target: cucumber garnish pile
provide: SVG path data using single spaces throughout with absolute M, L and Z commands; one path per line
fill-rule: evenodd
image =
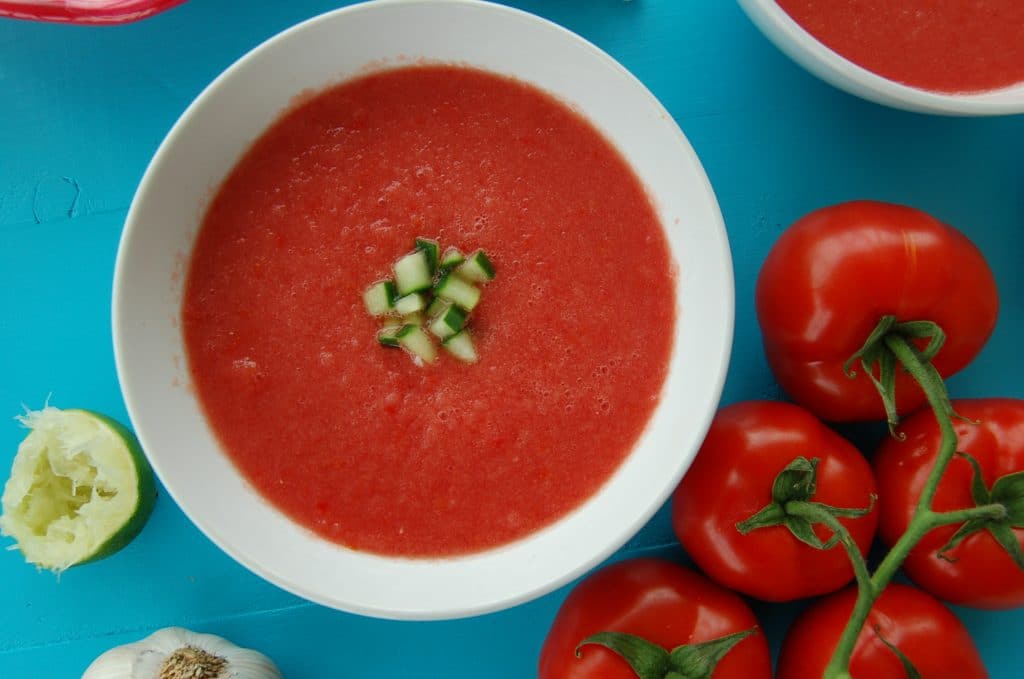
M 470 330 L 466 327 L 471 313 L 481 301 L 481 286 L 495 277 L 494 267 L 483 250 L 478 250 L 467 256 L 455 247 L 446 249 L 442 255 L 438 242 L 432 239 L 416 238 L 414 251 L 399 258 L 393 265 L 394 279 L 378 281 L 368 287 L 363 296 L 366 309 L 371 315 L 382 319 L 382 328 L 378 335 L 380 346 L 406 349 L 418 364 L 434 362 L 437 357 L 435 338 L 453 357 L 466 362 L 475 362 L 478 358 Z

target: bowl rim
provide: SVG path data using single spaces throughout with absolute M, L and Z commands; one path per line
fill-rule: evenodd
M 978 92 L 946 93 L 928 90 L 897 82 L 875 73 L 844 57 L 825 45 L 798 23 L 773 0 L 738 0 L 739 4 L 751 20 L 767 38 L 789 57 L 821 79 L 847 92 L 880 104 L 915 112 L 960 116 L 982 116 L 1024 114 L 1024 81 L 997 89 Z
M 250 571 L 278 587 L 307 600 L 348 612 L 382 618 L 410 620 L 438 620 L 472 616 L 504 609 L 535 599 L 576 579 L 612 555 L 644 526 L 669 497 L 694 456 L 710 425 L 723 391 L 730 361 L 735 321 L 735 280 L 725 224 L 713 189 L 696 153 L 672 116 L 646 86 L 615 59 L 589 41 L 559 24 L 526 11 L 483 0 L 374 0 L 354 4 L 315 15 L 283 30 L 260 43 L 237 59 L 208 84 L 179 116 L 154 153 L 140 181 L 126 217 L 117 252 L 112 293 L 112 327 L 115 364 L 126 408 L 144 450 L 149 450 L 147 433 L 140 428 L 135 396 L 128 383 L 122 336 L 126 257 L 133 235 L 140 229 L 139 218 L 146 195 L 154 191 L 153 173 L 174 146 L 185 122 L 193 116 L 200 105 L 255 56 L 317 24 L 345 15 L 391 5 L 473 6 L 527 20 L 546 30 L 554 31 L 585 49 L 637 89 L 664 118 L 678 136 L 679 150 L 685 151 L 699 178 L 699 192 L 713 220 L 711 224 L 721 256 L 722 299 L 718 301 L 724 317 L 721 329 L 723 345 L 717 348 L 717 362 L 710 361 L 716 379 L 706 387 L 707 407 L 696 420 L 694 449 L 681 456 L 671 476 L 674 480 L 655 492 L 646 492 L 647 501 L 641 511 L 636 511 L 629 530 L 605 542 L 602 547 L 557 577 L 495 600 L 443 610 L 396 609 L 353 604 L 328 597 L 298 582 L 285 579 L 233 545 L 227 536 L 220 534 L 190 510 L 173 484 L 165 484 L 166 475 L 159 460 L 147 452 L 147 457 L 168 493 L 193 525 L 221 550 Z M 502 551 L 506 544 L 491 550 L 451 558 L 456 561 Z M 371 555 L 386 562 L 407 560 L 401 557 Z M 527 541 L 547 528 L 543 528 L 521 539 Z M 568 515 L 555 519 L 555 524 L 562 522 Z M 600 490 L 583 504 L 600 494 Z

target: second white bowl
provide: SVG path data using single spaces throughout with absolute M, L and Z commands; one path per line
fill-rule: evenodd
M 856 96 L 887 106 L 922 113 L 970 116 L 1001 115 L 1024 113 L 1024 82 L 1007 88 L 979 93 L 950 94 L 928 91 L 889 80 L 850 61 L 824 45 L 795 21 L 773 0 L 739 0 L 739 4 L 762 33 L 782 51 L 810 72 L 829 83 Z

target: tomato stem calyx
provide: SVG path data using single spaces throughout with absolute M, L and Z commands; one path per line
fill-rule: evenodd
M 1024 527 L 1024 472 L 1012 473 L 999 478 L 994 482 L 991 489 L 985 485 L 980 464 L 974 457 L 964 451 L 956 454 L 967 460 L 973 468 L 971 492 L 977 507 L 982 508 L 994 506 L 1004 510 L 1001 514 L 976 516 L 965 521 L 949 540 L 937 553 L 938 557 L 951 562 L 957 560 L 948 554 L 969 536 L 986 529 L 1014 561 L 1018 567 L 1024 569 L 1024 551 L 1012 529 Z
M 876 497 L 872 496 L 868 508 L 841 508 L 811 501 L 816 490 L 818 458 L 809 459 L 799 456 L 787 465 L 774 479 L 772 491 L 772 502 L 747 519 L 736 524 L 736 528 L 743 534 L 762 528 L 781 525 L 786 527 L 798 540 L 816 549 L 829 549 L 847 539 L 852 542 L 848 532 L 837 519 L 862 517 L 873 511 Z M 824 524 L 833 532 L 826 542 L 815 533 L 813 524 Z M 855 543 L 852 548 L 860 555 Z
M 929 363 L 943 346 L 946 339 L 944 331 L 934 322 L 925 320 L 899 322 L 894 315 L 884 315 L 861 347 L 844 363 L 843 371 L 850 379 L 858 376 L 852 365 L 859 360 L 865 374 L 869 377 L 879 393 L 885 409 L 890 435 L 900 437 L 895 430 L 899 420 L 896 405 L 896 371 L 899 361 L 886 338 L 895 337 L 901 338 L 910 350 L 916 352 L 919 362 Z M 955 416 L 947 395 L 945 402 L 948 408 L 946 414 L 951 417 Z M 946 393 L 944 384 L 940 377 L 937 385 L 929 385 Z M 927 339 L 925 347 L 920 350 L 915 340 Z
M 705 642 L 680 645 L 670 651 L 641 637 L 626 633 L 605 631 L 594 634 L 583 640 L 576 648 L 576 656 L 582 659 L 582 647 L 589 644 L 600 645 L 616 653 L 628 663 L 639 679 L 710 679 L 719 663 L 737 644 L 757 631 L 757 627 L 748 629 Z

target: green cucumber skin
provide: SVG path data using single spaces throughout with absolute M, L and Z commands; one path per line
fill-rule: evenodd
M 406 325 L 396 335 L 401 343 L 402 347 L 425 362 L 433 363 L 436 359 L 436 349 L 428 334 L 418 325 Z M 422 349 L 429 348 L 429 356 L 421 353 L 410 339 L 418 341 L 425 345 Z
M 457 271 L 473 282 L 487 282 L 494 279 L 495 275 L 495 269 L 486 254 L 483 250 L 477 250 L 468 257 L 466 261 L 459 268 Z
M 397 300 L 397 288 L 394 282 L 390 280 L 383 280 L 375 283 L 370 286 L 364 294 L 364 304 L 368 307 L 367 310 L 373 316 L 378 317 L 386 314 L 394 307 Z M 371 291 L 375 291 L 379 288 L 382 289 L 384 299 L 382 304 L 379 309 L 373 310 L 369 308 L 370 304 L 366 301 L 366 297 Z
M 435 288 L 435 294 L 463 308 L 468 312 L 473 310 L 480 301 L 480 292 L 478 288 L 471 283 L 451 274 L 444 277 L 440 280 Z M 461 286 L 466 286 L 465 294 L 458 292 Z M 474 298 L 470 304 L 466 296 L 467 294 Z M 475 295 L 469 291 L 474 291 Z
M 439 256 L 439 244 L 436 240 L 425 238 L 415 238 L 415 248 L 425 253 L 427 257 L 427 261 L 429 270 L 432 276 L 437 271 Z
M 467 319 L 467 315 L 461 308 L 453 304 L 439 317 L 438 322 L 445 326 L 448 331 L 445 335 L 435 332 L 434 334 L 444 338 L 457 334 L 464 328 Z
M 398 288 L 397 290 L 400 296 L 404 296 L 430 289 L 433 275 L 430 266 L 429 256 L 423 250 L 417 250 L 398 259 L 393 267 Z M 407 274 L 405 284 L 412 287 L 403 287 L 403 282 L 399 273 L 398 264 L 411 258 L 421 258 L 425 271 L 418 271 L 416 278 L 418 279 L 422 273 L 422 280 L 410 284 L 408 280 L 411 276 Z
M 397 334 L 403 326 L 391 326 L 390 328 L 386 328 L 378 333 L 378 340 L 379 344 L 385 347 L 392 348 L 400 347 L 400 343 L 398 339 Z
M 101 560 L 114 554 L 122 549 L 138 536 L 147 522 L 155 505 L 158 494 L 156 479 L 146 456 L 133 432 L 119 422 L 105 415 L 86 409 L 69 409 L 84 413 L 100 421 L 111 429 L 124 441 L 134 461 L 138 476 L 138 500 L 132 518 L 113 535 L 99 546 L 92 555 L 70 566 L 72 567 Z
M 425 306 L 425 301 L 421 293 L 412 293 L 397 299 L 392 308 L 401 315 L 406 315 L 421 311 Z
M 467 319 L 467 315 L 461 308 L 454 304 L 449 304 L 446 309 L 430 326 L 430 331 L 443 341 L 447 338 L 459 333 L 464 328 Z
M 453 304 L 443 316 L 444 322 L 456 332 L 460 331 L 465 325 L 468 314 L 458 307 Z
M 414 332 L 419 326 L 415 324 L 406 324 L 401 327 L 395 335 L 396 339 L 400 339 Z
M 434 318 L 444 311 L 449 304 L 446 301 L 439 297 L 434 297 L 424 313 L 427 318 Z
M 443 273 L 451 270 L 465 262 L 465 257 L 461 251 L 456 248 L 449 248 L 440 261 L 440 269 Z
M 458 360 L 467 363 L 476 363 L 479 359 L 475 345 L 472 340 L 472 336 L 467 330 L 463 330 L 442 340 L 442 346 Z M 471 353 L 471 356 L 466 356 L 460 355 L 464 351 L 463 343 L 468 343 L 468 351 L 465 353 Z
M 489 281 L 495 277 L 495 270 L 493 264 L 490 260 L 485 251 L 481 249 L 476 251 L 471 257 L 470 260 L 477 264 L 485 273 Z

